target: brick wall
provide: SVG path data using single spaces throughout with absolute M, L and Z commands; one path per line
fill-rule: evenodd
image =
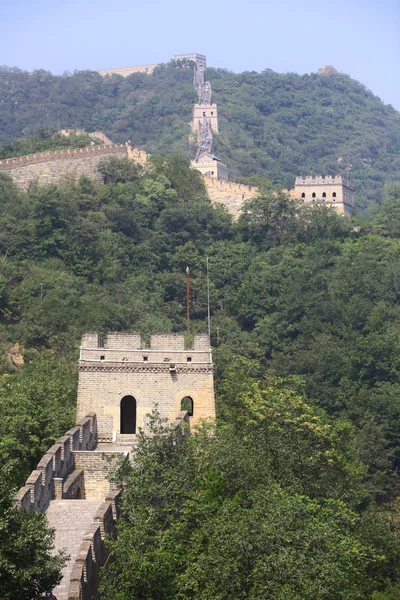
M 250 186 L 233 182 L 223 181 L 219 180 L 216 178 L 204 177 L 204 180 L 209 198 L 214 202 L 223 204 L 227 209 L 230 214 L 237 218 L 240 214 L 241 207 L 243 206 L 244 201 L 256 196 L 258 192 L 258 188 L 254 186 Z
M 98 73 L 103 76 L 109 76 L 115 74 L 119 75 L 123 77 L 126 77 L 132 74 L 137 73 L 151 74 L 158 65 L 156 64 L 152 64 L 150 65 L 146 65 L 129 67 L 123 68 L 109 69 L 99 70 Z
M 33 180 L 42 185 L 52 183 L 61 183 L 78 179 L 80 175 L 85 175 L 94 180 L 102 181 L 102 177 L 98 170 L 99 163 L 109 156 L 128 157 L 128 150 L 126 144 L 91 146 L 86 148 L 39 153 L 30 155 L 7 159 L 0 161 L 0 171 L 9 174 L 19 188 L 27 190 Z
M 112 492 L 117 492 L 118 490 L 108 479 L 109 475 L 114 471 L 121 458 L 126 458 L 126 454 L 121 453 L 117 454 L 111 452 L 93 451 L 81 452 L 79 451 L 74 453 L 75 459 L 75 470 L 84 472 L 84 487 L 86 500 L 93 500 L 105 498 Z
M 15 497 L 16 506 L 29 510 L 35 510 L 39 512 L 45 512 L 51 500 L 55 498 L 55 479 L 63 481 L 75 470 L 74 451 L 91 450 L 97 446 L 97 424 L 95 415 L 91 414 L 81 419 L 78 424 L 58 440 L 54 444 L 41 459 L 36 469 L 31 473 L 23 487 L 19 491 Z
M 70 578 L 68 600 L 92 600 L 98 597 L 97 587 L 100 568 L 105 564 L 108 555 L 108 551 L 105 542 L 106 538 L 111 539 L 115 538 L 115 525 L 119 513 L 120 491 L 108 495 L 94 517 L 94 522 L 90 524 L 85 534 L 77 556 L 72 567 Z
M 193 399 L 194 413 L 190 419 L 193 424 L 204 418 L 215 418 L 215 406 L 213 376 L 213 368 L 209 337 L 205 335 L 195 336 L 193 348 L 185 348 L 185 336 L 181 334 L 154 334 L 151 338 L 151 347 L 145 349 L 138 334 L 114 333 L 103 344 L 96 334 L 91 333 L 83 336 L 79 366 L 77 418 L 91 411 L 96 411 L 100 440 L 109 441 L 119 436 L 121 432 L 121 401 L 126 396 L 133 396 L 136 401 L 136 431 L 141 427 L 146 430 L 147 416 L 157 404 L 162 416 L 172 422 L 180 411 L 182 398 L 189 396 Z

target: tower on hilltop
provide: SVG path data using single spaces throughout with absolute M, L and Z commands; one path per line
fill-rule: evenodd
M 338 212 L 347 216 L 351 216 L 354 209 L 354 188 L 349 180 L 341 176 L 328 176 L 324 177 L 320 176 L 302 176 L 296 178 L 294 191 L 292 194 L 293 197 L 302 201 L 307 204 L 323 203 L 333 208 Z
M 194 71 L 193 82 L 198 94 L 198 101 L 194 106 L 193 112 L 192 127 L 193 133 L 197 135 L 198 141 L 198 148 L 195 159 L 190 164 L 204 175 L 221 180 L 228 180 L 228 168 L 214 155 L 213 136 L 214 132 L 219 134 L 217 105 L 212 100 L 212 91 L 210 82 L 206 80 L 206 56 L 198 54 L 175 55 L 173 60 L 190 60 L 194 62 Z
M 143 344 L 139 333 L 110 333 L 104 343 L 97 333 L 85 333 L 82 339 L 79 363 L 79 375 L 77 409 L 77 421 L 90 413 L 96 413 L 97 419 L 99 441 L 123 443 L 135 436 L 140 428 L 146 429 L 146 415 L 151 412 L 156 403 L 161 416 L 173 422 L 180 411 L 187 411 L 191 422 L 195 423 L 202 419 L 215 417 L 215 406 L 213 380 L 213 364 L 209 337 L 205 335 L 195 335 L 193 348 L 185 348 L 184 334 L 155 334 L 151 336 L 151 343 L 148 349 Z

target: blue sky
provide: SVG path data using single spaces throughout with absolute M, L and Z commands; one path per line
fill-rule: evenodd
M 385 102 L 400 110 L 400 0 L 286 0 L 208 1 L 203 3 L 186 0 L 159 1 L 95 0 L 0 0 L 0 64 L 31 70 L 42 68 L 57 74 L 74 70 L 111 68 L 169 61 L 173 54 L 196 52 L 207 54 L 208 65 L 236 71 L 272 69 L 278 72 L 310 73 L 325 65 L 331 65 L 363 83 Z

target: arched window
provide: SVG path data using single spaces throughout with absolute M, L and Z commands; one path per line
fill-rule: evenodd
M 326 198 L 326 194 L 324 191 L 322 194 L 323 199 L 324 198 Z
M 194 409 L 194 405 L 192 397 L 186 396 L 181 400 L 181 411 L 185 411 L 187 412 L 189 416 L 193 416 Z
M 203 117 L 206 117 L 206 113 L 207 112 L 203 111 Z
M 301 198 L 305 198 L 306 196 L 307 195 L 303 192 L 301 195 Z
M 312 198 L 316 198 L 316 194 L 314 191 L 312 194 Z
M 336 198 L 336 192 L 333 192 L 332 195 L 333 198 Z
M 211 113 L 212 117 L 214 114 L 212 110 Z
M 131 395 L 127 395 L 121 399 L 120 408 L 120 434 L 136 434 L 136 411 L 137 407 L 135 398 Z

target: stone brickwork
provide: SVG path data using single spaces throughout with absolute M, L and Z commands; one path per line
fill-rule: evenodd
M 178 430 L 178 444 L 190 431 L 190 420 L 197 420 L 202 416 L 215 416 L 211 351 L 209 338 L 205 335 L 195 336 L 193 348 L 186 348 L 184 334 L 156 334 L 152 336 L 151 348 L 144 349 L 140 334 L 113 332 L 103 342 L 96 332 L 83 335 L 79 365 L 78 413 L 76 426 L 72 428 L 53 445 L 43 457 L 15 498 L 15 507 L 46 513 L 49 525 L 55 529 L 55 553 L 64 549 L 71 559 L 64 568 L 62 582 L 54 589 L 58 600 L 99 600 L 98 579 L 100 569 L 106 562 L 108 555 L 105 539 L 115 536 L 115 524 L 119 513 L 118 502 L 121 491 L 109 478 L 121 461 L 132 459 L 137 441 L 133 431 L 130 435 L 113 435 L 116 416 L 120 417 L 121 389 L 136 396 L 139 420 L 144 418 L 144 411 L 151 411 L 154 400 L 159 402 L 164 415 L 168 415 L 172 426 Z M 104 443 L 98 444 L 98 421 L 95 413 L 80 418 L 82 407 L 89 404 L 94 406 L 100 417 Z M 189 417 L 187 410 L 181 410 L 180 399 L 189 394 L 194 402 L 196 417 Z
M 70 559 L 64 568 L 62 573 L 63 577 L 61 583 L 53 590 L 58 600 L 67 600 L 69 596 L 70 578 L 88 529 L 94 523 L 94 519 L 99 510 L 102 506 L 103 500 L 88 501 L 76 500 L 53 500 L 46 514 L 49 526 L 55 529 L 55 551 L 65 550 Z M 100 534 L 95 541 L 95 531 L 91 536 L 91 542 L 96 553 L 98 563 L 103 558 L 103 564 L 105 558 L 98 555 L 103 551 Z M 100 530 L 98 524 L 96 529 Z
M 67 481 L 68 477 L 75 471 L 74 453 L 78 451 L 86 451 L 93 450 L 97 445 L 97 424 L 95 415 L 91 414 L 78 421 L 77 425 L 69 430 L 65 435 L 58 439 L 42 458 L 37 467 L 28 478 L 24 486 L 20 489 L 15 498 L 16 506 L 24 509 L 45 512 L 51 502 L 56 496 L 55 488 L 60 489 L 60 482 Z
M 217 181 L 226 182 L 228 179 L 228 169 L 225 164 L 220 161 L 213 155 L 203 154 L 199 159 L 191 162 L 191 166 L 202 173 L 206 177 Z
M 254 186 L 250 186 L 238 183 L 219 180 L 213 177 L 209 177 L 205 176 L 204 180 L 209 198 L 214 202 L 220 203 L 227 207 L 228 212 L 236 218 L 239 217 L 244 201 L 254 197 L 258 194 L 258 188 Z
M 98 451 L 96 415 L 91 414 L 80 421 L 54 444 L 43 457 L 15 498 L 15 505 L 22 509 L 46 512 L 49 526 L 55 528 L 55 552 L 65 549 L 70 558 L 63 571 L 63 579 L 55 591 L 58 600 L 94 600 L 96 596 L 98 574 L 108 555 L 104 542 L 106 536 L 113 536 L 118 513 L 117 506 L 120 490 L 109 481 L 108 477 L 121 459 L 128 459 L 127 453 L 110 445 L 106 451 Z
M 127 158 L 143 166 L 146 164 L 148 156 L 144 151 L 134 147 L 130 143 L 124 144 L 114 144 L 106 137 L 104 145 L 96 145 L 78 149 L 71 149 L 45 152 L 0 160 L 0 172 L 4 172 L 11 176 L 18 187 L 24 190 L 29 189 L 31 183 L 36 181 L 41 185 L 50 184 L 65 183 L 77 180 L 83 174 L 93 180 L 103 182 L 102 176 L 97 169 L 99 165 L 104 159 L 114 156 L 121 158 Z
M 102 177 L 98 170 L 98 166 L 101 161 L 111 156 L 116 156 L 121 158 L 128 157 L 130 152 L 141 152 L 136 149 L 128 149 L 127 144 L 115 144 L 111 145 L 96 145 L 84 148 L 53 151 L 0 160 L 0 172 L 4 172 L 11 176 L 18 187 L 25 190 L 29 189 L 30 184 L 35 181 L 42 185 L 53 183 L 62 183 L 78 179 L 80 175 L 85 175 L 94 180 L 102 181 Z
M 84 485 L 85 499 L 89 500 L 93 500 L 105 498 L 108 494 L 118 491 L 114 484 L 110 483 L 108 477 L 116 467 L 121 457 L 120 453 L 116 454 L 115 451 L 101 451 L 96 450 L 92 451 L 83 451 L 74 453 L 75 463 L 75 468 L 84 473 Z M 127 458 L 127 453 L 122 454 Z
M 115 527 L 119 512 L 120 491 L 108 495 L 104 502 L 99 505 L 91 520 L 87 518 L 87 522 L 91 522 L 82 536 L 82 529 L 78 531 L 76 537 L 80 542 L 77 552 L 75 543 L 69 572 L 63 580 L 60 587 L 54 590 L 58 600 L 97 600 L 98 596 L 97 587 L 100 568 L 104 565 L 109 554 L 104 543 L 105 539 L 113 539 L 116 534 Z M 65 595 L 61 595 L 58 589 Z M 63 583 L 65 587 L 62 591 Z
M 320 176 L 307 176 L 305 177 L 297 177 L 295 183 L 295 188 L 290 193 L 293 198 L 301 201 L 307 204 L 325 204 L 333 208 L 339 213 L 350 217 L 354 209 L 354 191 L 351 182 L 341 176 L 328 176 L 324 177 Z
M 204 116 L 207 120 L 213 133 L 219 133 L 218 120 L 218 112 L 216 104 L 194 104 L 193 114 L 192 127 L 193 132 L 198 133 L 202 125 Z
M 101 70 L 97 71 L 100 75 L 105 76 L 110 76 L 115 74 L 119 75 L 123 77 L 127 77 L 132 74 L 137 73 L 151 74 L 158 65 L 156 64 L 149 65 L 135 66 L 123 68 L 109 69 Z
M 185 348 L 185 339 L 183 334 L 157 334 L 152 336 L 150 347 L 146 348 L 142 343 L 139 334 L 114 333 L 109 335 L 103 344 L 97 334 L 89 333 L 83 336 L 79 364 L 79 374 L 77 416 L 78 420 L 91 407 L 96 411 L 99 431 L 99 440 L 123 442 L 126 436 L 130 439 L 132 435 L 123 433 L 121 419 L 121 402 L 126 397 L 133 397 L 135 401 L 135 434 L 141 427 L 146 429 L 146 415 L 151 412 L 156 403 L 162 416 L 168 418 L 172 423 L 181 409 L 181 400 L 188 395 L 193 400 L 194 410 L 190 420 L 193 424 L 204 418 L 215 418 L 215 404 L 213 382 L 213 368 L 210 343 L 207 335 L 195 336 L 193 348 Z

